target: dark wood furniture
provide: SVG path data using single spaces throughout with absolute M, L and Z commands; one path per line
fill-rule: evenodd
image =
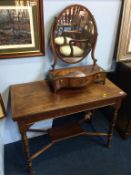
M 80 135 L 103 136 L 107 136 L 107 146 L 111 146 L 111 142 L 112 138 L 113 130 L 117 116 L 118 110 L 120 106 L 122 98 L 126 95 L 122 90 L 117 87 L 110 81 L 107 78 L 105 84 L 100 84 L 92 83 L 92 85 L 88 87 L 81 88 L 75 89 L 62 90 L 57 93 L 53 93 L 50 89 L 48 85 L 48 81 L 41 81 L 23 84 L 17 85 L 12 85 L 10 89 L 13 120 L 17 122 L 19 127 L 19 130 L 21 134 L 22 140 L 24 146 L 24 150 L 27 162 L 28 169 L 31 174 L 33 174 L 32 165 L 32 160 L 56 143 L 61 140 L 69 138 Z M 111 121 L 109 125 L 109 129 L 106 134 L 106 132 L 88 132 L 82 129 L 81 125 L 81 121 L 74 123 L 69 123 L 69 125 L 61 126 L 58 128 L 53 128 L 47 131 L 50 136 L 52 141 L 46 146 L 36 153 L 30 156 L 29 142 L 26 133 L 28 131 L 33 131 L 29 126 L 31 126 L 36 122 L 43 120 L 59 118 L 64 116 L 68 116 L 72 114 L 78 113 L 83 111 L 87 112 L 99 108 L 106 106 L 112 106 L 114 109 L 114 114 Z M 42 132 L 42 130 L 35 130 L 34 131 L 39 131 Z
M 130 81 L 131 77 L 131 62 L 118 62 L 116 66 L 115 72 L 109 74 L 109 78 L 117 85 L 127 93 L 127 97 L 125 98 L 124 99 L 121 106 L 121 109 L 119 110 L 118 117 L 116 124 L 116 127 L 122 137 L 123 138 L 127 138 L 127 136 L 131 135 L 131 85 Z
M 56 92 L 61 89 L 66 88 L 78 88 L 88 86 L 92 84 L 93 83 L 105 83 L 106 74 L 104 70 L 100 67 L 96 65 L 95 66 L 92 72 L 92 66 L 90 65 L 88 66 L 82 66 L 76 67 L 66 68 L 51 70 L 49 76 L 50 82 L 49 80 L 52 89 L 55 93 Z
M 74 4 L 67 7 L 59 13 L 59 15 L 55 18 L 51 28 L 50 41 L 49 41 L 53 59 L 52 70 L 49 71 L 49 81 L 51 81 L 51 83 L 55 92 L 59 89 L 54 81 L 58 80 L 59 78 L 56 73 L 57 72 L 59 71 L 61 80 L 62 76 L 63 76 L 65 86 L 63 87 L 68 88 L 72 88 L 72 84 L 73 84 L 73 88 L 77 88 L 83 86 L 81 87 L 88 85 L 90 81 L 90 84 L 96 80 L 98 76 L 94 76 L 95 73 L 96 75 L 96 70 L 97 68 L 97 72 L 100 76 L 101 73 L 97 67 L 96 63 L 97 59 L 95 57 L 95 48 L 97 40 L 97 28 L 95 20 L 91 12 L 84 6 L 78 4 Z M 78 68 L 72 69 L 72 73 L 70 77 L 70 78 L 66 76 L 70 74 L 70 69 L 66 68 L 66 71 L 61 69 L 57 71 L 55 69 L 56 64 L 60 64 L 59 63 L 60 60 L 68 64 L 75 64 L 81 61 L 86 58 L 89 54 L 90 52 L 92 61 L 89 66 L 86 67 L 86 72 L 85 70 L 84 72 L 85 68 Z M 104 77 L 103 82 L 105 81 L 105 76 L 102 76 L 103 74 L 100 77 Z M 86 82 L 81 85 L 82 84 L 80 83 L 84 81 Z M 98 79 L 97 83 L 98 81 L 99 83 L 99 77 Z

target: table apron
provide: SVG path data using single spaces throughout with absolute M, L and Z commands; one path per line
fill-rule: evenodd
M 30 124 L 43 120 L 53 119 L 62 117 L 81 112 L 86 111 L 92 110 L 108 106 L 112 106 L 118 110 L 120 106 L 121 102 L 122 99 L 120 98 L 116 98 L 118 99 L 108 100 L 104 101 L 106 102 L 101 101 L 94 103 L 83 104 L 70 107 L 62 109 L 58 109 L 53 111 L 49 111 L 42 113 L 34 115 L 26 116 L 22 117 L 17 121 L 19 124 L 20 125 L 26 124 Z

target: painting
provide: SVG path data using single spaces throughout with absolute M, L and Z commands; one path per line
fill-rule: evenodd
M 44 37 L 43 16 L 43 1 L 39 0 L 6 0 L 4 1 L 0 1 L 0 58 L 12 58 L 23 57 L 32 56 L 43 55 L 45 54 L 44 49 Z
M 127 61 L 131 60 L 131 0 L 126 0 L 124 1 L 123 2 L 122 18 L 121 23 L 120 33 L 118 46 L 117 55 L 117 61 Z
M 4 118 L 6 114 L 5 110 L 4 105 L 1 94 L 0 95 L 0 119 Z
M 13 7 L 0 7 L 0 17 L 1 15 L 0 22 L 0 49 L 9 48 L 16 48 L 31 47 L 33 46 L 34 48 L 34 32 L 33 25 L 31 8 L 29 7 L 22 7 L 22 9 L 19 7 L 11 6 Z

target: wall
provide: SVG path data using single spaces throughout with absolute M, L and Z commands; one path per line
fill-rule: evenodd
M 0 138 L 4 144 L 8 143 L 13 142 L 20 139 L 16 123 L 12 121 L 11 117 L 9 97 L 9 86 L 13 84 L 23 83 L 33 81 L 40 80 L 44 80 L 45 76 L 50 68 L 51 63 L 49 55 L 47 51 L 47 45 L 48 37 L 52 21 L 55 15 L 65 7 L 70 4 L 76 4 L 76 3 L 84 5 L 90 9 L 94 16 L 96 20 L 98 29 L 98 40 L 95 55 L 98 60 L 98 64 L 106 70 L 110 70 L 115 42 L 117 28 L 119 15 L 121 4 L 121 0 L 65 0 L 44 0 L 44 16 L 45 30 L 45 34 L 46 56 L 37 57 L 12 59 L 6 59 L 0 60 L 0 91 L 2 95 L 6 108 L 8 105 L 8 114 L 6 119 L 0 122 Z M 50 127 L 52 122 L 52 120 L 44 122 L 44 127 Z M 83 63 L 86 64 L 86 59 Z

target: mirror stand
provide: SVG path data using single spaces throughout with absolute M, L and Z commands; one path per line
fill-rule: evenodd
M 51 29 L 50 40 L 50 47 L 52 52 L 53 58 L 52 70 L 49 71 L 49 81 L 51 85 L 51 86 L 55 92 L 60 89 L 65 88 L 79 88 L 81 87 L 88 86 L 93 83 L 104 83 L 106 75 L 105 76 L 105 71 L 96 64 L 97 60 L 96 60 L 94 55 L 96 43 L 97 41 L 97 28 L 95 20 L 92 14 L 87 8 L 83 6 L 78 4 L 67 6 L 57 17 L 56 16 Z M 80 62 L 87 57 L 90 52 L 91 52 L 91 56 L 93 63 L 92 65 L 74 67 L 58 69 L 54 69 L 58 61 L 58 59 L 68 64 L 75 64 Z

